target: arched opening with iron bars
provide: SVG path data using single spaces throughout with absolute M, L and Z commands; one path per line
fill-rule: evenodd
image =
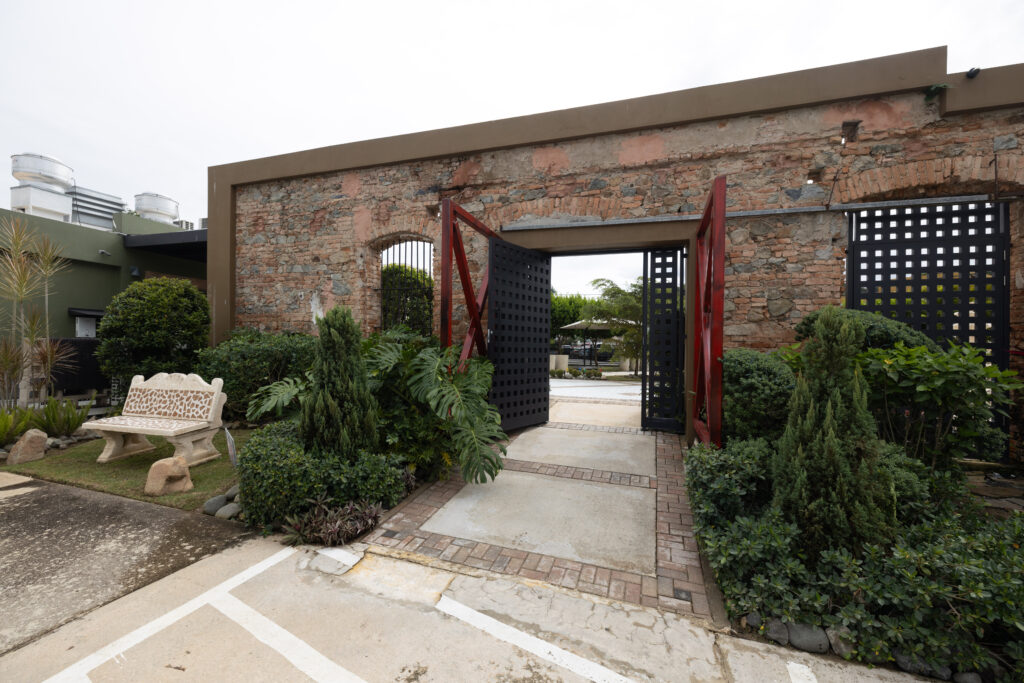
M 434 250 L 433 242 L 421 237 L 403 237 L 380 250 L 381 331 L 404 325 L 415 333 L 429 335 L 433 333 L 434 290 L 433 268 Z

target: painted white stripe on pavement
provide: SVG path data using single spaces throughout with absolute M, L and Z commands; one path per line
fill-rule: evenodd
M 144 625 L 93 653 L 46 680 L 46 683 L 59 683 L 88 681 L 88 672 L 152 636 L 205 605 L 218 596 L 223 595 L 285 559 L 297 551 L 293 548 L 285 548 L 266 559 L 250 567 L 200 595 Z
M 817 683 L 816 677 L 810 668 L 806 665 L 791 661 L 787 663 L 787 669 L 792 683 Z
M 346 683 L 366 683 L 361 678 L 341 667 L 304 641 L 230 594 L 225 594 L 212 599 L 210 604 L 262 642 L 270 647 L 286 658 L 289 662 L 305 674 L 316 681 L 327 683 L 337 682 Z
M 588 660 L 500 622 L 465 605 L 442 595 L 436 606 L 438 610 L 463 621 L 498 639 L 502 640 L 588 679 L 600 683 L 629 683 L 629 679 L 601 665 Z
M 333 560 L 349 567 L 354 567 L 360 561 L 361 557 L 352 552 L 339 547 L 326 547 L 317 549 L 317 553 L 325 556 Z

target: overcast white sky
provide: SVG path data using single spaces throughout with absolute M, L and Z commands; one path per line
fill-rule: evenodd
M 939 46 L 949 45 L 949 71 L 1024 62 L 1024 3 L 1018 0 L 807 2 L 558 1 L 475 2 L 354 2 L 177 0 L 173 2 L 0 0 L 3 58 L 0 62 L 0 162 L 21 151 L 51 155 L 72 166 L 77 184 L 131 199 L 137 192 L 154 191 L 179 200 L 182 217 L 196 221 L 206 215 L 206 168 L 212 165 L 347 142 L 615 100 Z M 589 281 L 599 275 L 629 280 L 640 271 L 626 269 L 621 257 L 600 261 L 593 256 L 584 267 L 559 262 L 554 287 L 562 293 L 590 291 Z M 0 206 L 9 207 L 9 193 L 0 191 Z

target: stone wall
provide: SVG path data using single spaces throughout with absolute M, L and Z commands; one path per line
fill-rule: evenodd
M 436 206 L 445 196 L 453 199 L 494 229 L 575 220 L 617 220 L 700 212 L 713 176 L 728 174 L 728 210 L 755 211 L 853 202 L 992 193 L 997 170 L 1002 194 L 1024 191 L 1024 108 L 943 117 L 921 94 L 911 93 L 647 130 L 259 183 L 236 189 L 236 324 L 268 330 L 311 330 L 313 312 L 339 304 L 349 306 L 367 333 L 379 327 L 379 251 L 408 235 L 435 240 L 435 257 L 440 251 Z M 842 212 L 817 212 L 730 219 L 727 227 L 725 345 L 771 348 L 793 341 L 793 326 L 808 312 L 842 299 L 847 224 Z M 1024 259 L 1021 254 L 1024 210 L 1019 199 L 1011 206 L 1011 319 L 1014 348 L 1024 346 Z M 474 281 L 479 282 L 487 260 L 486 241 L 468 229 L 465 233 Z M 456 278 L 456 333 L 461 336 L 465 314 Z M 842 139 L 843 123 L 859 120 L 855 141 Z M 1013 358 L 1016 368 L 1024 369 L 1021 356 Z

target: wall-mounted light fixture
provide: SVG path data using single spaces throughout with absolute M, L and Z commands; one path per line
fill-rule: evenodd
M 97 254 L 104 256 L 111 256 L 110 252 L 104 249 L 99 249 Z

